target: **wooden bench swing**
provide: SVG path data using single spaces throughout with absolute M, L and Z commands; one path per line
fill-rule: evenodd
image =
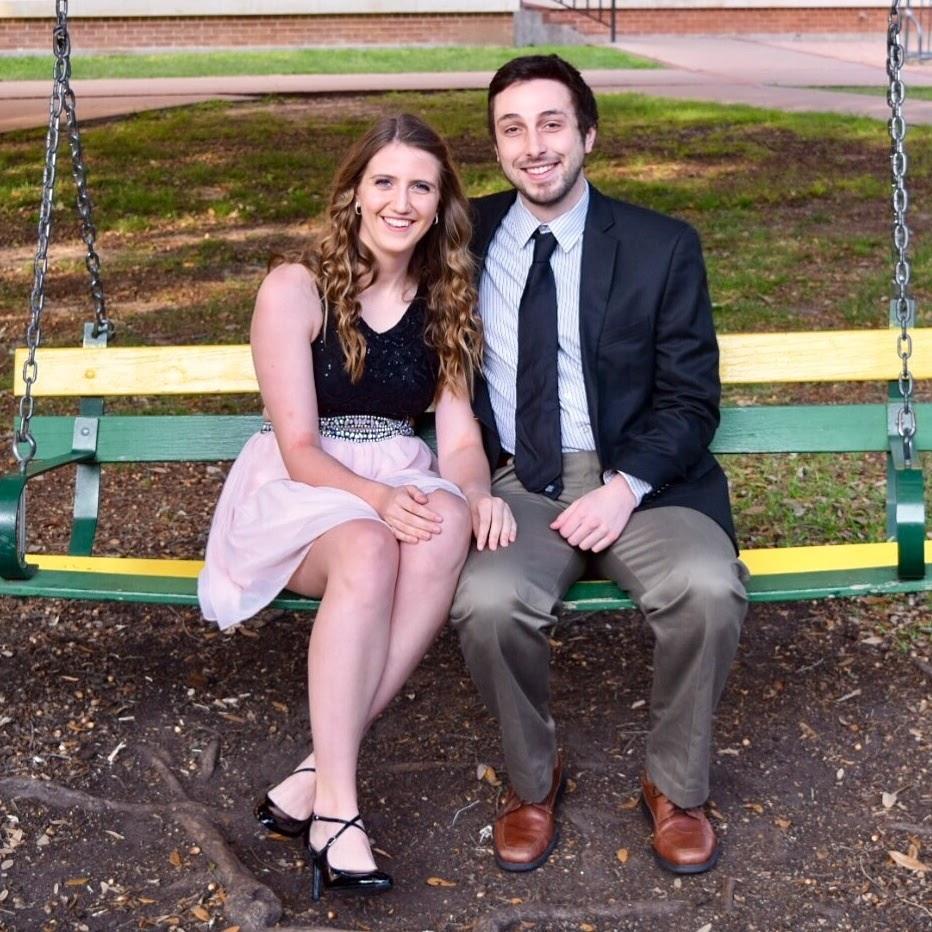
M 21 398 L 13 448 L 21 469 L 0 479 L 0 595 L 196 605 L 197 560 L 93 556 L 102 487 L 102 466 L 117 463 L 224 462 L 233 460 L 262 419 L 257 415 L 130 415 L 105 413 L 105 398 L 128 396 L 210 396 L 258 391 L 248 345 L 113 348 L 107 345 L 112 329 L 103 297 L 70 78 L 66 1 L 58 0 L 54 43 L 56 62 L 27 347 L 16 353 L 14 394 Z M 891 300 L 890 329 L 721 335 L 721 377 L 725 385 L 755 384 L 887 382 L 888 403 L 853 404 L 757 405 L 725 407 L 712 448 L 718 454 L 886 452 L 886 541 L 745 550 L 741 556 L 751 570 L 750 599 L 757 602 L 932 591 L 932 540 L 927 540 L 918 422 L 932 415 L 932 405 L 913 402 L 913 379 L 932 377 L 932 328 L 914 330 L 915 304 L 909 297 L 906 212 L 902 63 L 897 6 L 894 2 L 888 39 L 894 208 L 895 297 Z M 60 113 L 67 117 L 95 314 L 80 349 L 38 349 L 50 233 Z M 77 468 L 71 539 L 67 554 L 26 554 L 26 485 L 31 478 L 72 466 Z M 631 608 L 633 602 L 610 582 L 585 579 L 572 587 L 563 604 L 571 612 Z M 77 398 L 77 413 L 69 416 L 32 416 L 36 397 Z M 272 605 L 288 610 L 313 610 L 318 602 L 285 591 Z

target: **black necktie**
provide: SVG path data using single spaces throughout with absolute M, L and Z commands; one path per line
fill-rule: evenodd
M 518 357 L 516 387 L 517 398 L 515 423 L 516 433 L 514 466 L 517 477 L 528 491 L 539 492 L 556 499 L 562 491 L 562 453 L 558 383 L 558 337 L 556 288 L 550 258 L 556 246 L 556 239 L 552 233 L 539 230 L 534 233 L 534 256 L 519 307 L 518 322 Z

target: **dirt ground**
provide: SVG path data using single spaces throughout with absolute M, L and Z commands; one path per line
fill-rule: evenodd
M 651 644 L 634 612 L 569 618 L 554 633 L 553 703 L 572 779 L 561 811 L 562 841 L 548 864 L 528 876 L 505 875 L 494 866 L 487 832 L 499 788 L 478 776 L 485 764 L 502 774 L 496 727 L 474 694 L 451 631 L 445 633 L 363 745 L 361 803 L 382 864 L 397 880 L 393 893 L 369 900 L 309 899 L 309 873 L 298 842 L 270 837 L 251 819 L 252 802 L 303 755 L 307 732 L 303 674 L 309 617 L 268 613 L 231 634 L 220 635 L 191 609 L 8 601 L 0 637 L 0 928 L 13 930 L 220 929 L 264 927 L 393 930 L 915 930 L 932 927 L 929 871 L 932 830 L 930 672 L 872 631 L 875 614 L 917 610 L 905 600 L 753 606 L 718 720 L 711 813 L 725 850 L 718 869 L 703 876 L 675 878 L 656 867 L 648 849 L 649 832 L 634 800 L 647 720 Z

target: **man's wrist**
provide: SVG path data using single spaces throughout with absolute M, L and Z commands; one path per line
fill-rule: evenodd
M 619 478 L 623 479 L 627 484 L 631 492 L 635 499 L 636 507 L 640 505 L 644 497 L 651 492 L 653 488 L 651 484 L 645 481 L 621 471 L 612 469 L 606 469 L 602 475 L 603 484 L 607 484 Z

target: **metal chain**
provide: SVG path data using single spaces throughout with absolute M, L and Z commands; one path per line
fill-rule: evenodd
M 87 248 L 85 263 L 91 279 L 90 291 L 95 305 L 95 336 L 101 334 L 112 335 L 115 329 L 107 314 L 100 274 L 100 262 L 95 247 L 96 230 L 93 223 L 75 107 L 75 97 L 70 85 L 71 68 L 67 0 L 56 0 L 56 23 L 53 29 L 53 51 L 55 58 L 39 216 L 37 248 L 34 264 L 34 281 L 30 299 L 30 318 L 26 330 L 27 357 L 23 365 L 24 392 L 19 405 L 20 423 L 13 438 L 13 452 L 23 473 L 36 453 L 37 445 L 30 426 L 34 408 L 33 386 L 38 376 L 36 354 L 41 338 L 41 319 L 45 301 L 45 280 L 48 270 L 48 250 L 51 239 L 61 113 L 66 113 L 72 159 L 73 174 L 78 191 L 77 207 L 82 223 L 82 238 Z
M 893 281 L 896 291 L 891 303 L 895 319 L 900 328 L 896 344 L 901 366 L 898 382 L 902 405 L 897 414 L 897 430 L 903 442 L 905 462 L 909 464 L 912 458 L 913 439 L 917 426 L 916 414 L 912 402 L 913 378 L 908 364 L 912 353 L 912 340 L 909 329 L 915 306 L 909 296 L 910 266 L 908 255 L 909 231 L 906 222 L 908 196 L 906 187 L 907 159 L 905 148 L 906 123 L 903 111 L 906 90 L 900 74 L 906 56 L 901 40 L 899 0 L 893 0 L 889 15 L 887 47 L 888 101 L 891 111 L 889 126 L 891 145 L 894 274 Z

